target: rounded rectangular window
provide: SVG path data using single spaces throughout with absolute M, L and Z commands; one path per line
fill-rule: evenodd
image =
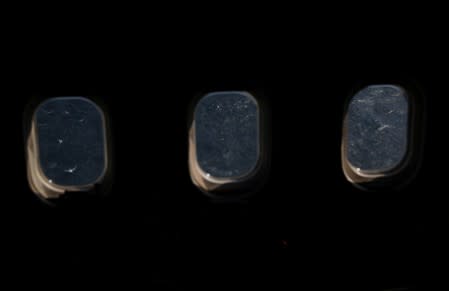
M 102 109 L 90 100 L 82 97 L 59 97 L 46 100 L 37 106 L 31 118 L 31 124 L 27 142 L 27 163 L 29 183 L 33 191 L 42 198 L 46 199 L 57 198 L 68 192 L 82 192 L 92 190 L 94 186 L 103 182 L 108 169 L 108 150 L 105 117 Z
M 417 143 L 416 136 L 419 131 L 417 122 L 420 115 L 416 106 L 416 98 L 399 85 L 372 85 L 365 87 L 359 91 L 350 99 L 345 112 L 342 146 L 342 162 L 345 175 L 353 183 L 359 185 L 379 185 L 386 181 L 390 182 L 396 177 L 400 176 L 410 165 L 417 153 Z
M 229 92 L 216 92 L 205 95 L 196 104 L 193 115 L 189 138 L 189 168 L 191 177 L 195 185 L 205 192 L 210 193 L 220 193 L 227 192 L 227 196 L 233 196 L 230 192 L 239 193 L 244 190 L 248 190 L 249 185 L 253 185 L 256 180 L 260 178 L 260 172 L 266 160 L 266 145 L 264 141 L 264 134 L 263 111 L 258 101 L 250 93 L 231 91 Z

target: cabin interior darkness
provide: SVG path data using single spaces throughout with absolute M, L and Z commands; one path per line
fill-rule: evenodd
M 319 290 L 343 288 L 361 290 L 382 290 L 405 287 L 427 290 L 428 286 L 447 283 L 449 211 L 447 188 L 448 143 L 446 138 L 448 109 L 445 101 L 449 93 L 446 76 L 438 73 L 432 61 L 408 63 L 408 59 L 328 56 L 310 52 L 282 54 L 269 59 L 247 52 L 239 54 L 235 53 L 207 57 L 173 56 L 162 61 L 156 53 L 146 58 L 130 54 L 126 60 L 112 60 L 108 57 L 74 58 L 59 63 L 56 59 L 50 65 L 43 60 L 26 63 L 26 68 L 11 70 L 2 84 L 2 194 L 0 206 L 2 237 L 1 260 L 2 276 L 28 278 L 28 274 L 36 275 L 35 284 L 45 286 L 103 286 L 150 287 L 154 290 L 223 289 L 246 288 L 253 290 L 266 286 L 271 290 Z M 43 203 L 29 190 L 26 174 L 23 128 L 24 109 L 32 97 L 53 97 L 58 96 L 94 96 L 103 102 L 110 117 L 114 155 L 114 176 L 111 194 L 100 200 L 85 201 L 52 208 Z M 198 95 L 221 90 L 248 90 L 269 104 L 272 120 L 272 154 L 269 179 L 258 193 L 239 203 L 214 203 L 192 184 L 188 170 L 188 112 L 192 102 Z M 425 97 L 427 118 L 422 165 L 414 180 L 400 190 L 363 191 L 347 183 L 342 170 L 340 156 L 344 104 L 358 84 L 380 84 L 410 84 L 419 88 Z

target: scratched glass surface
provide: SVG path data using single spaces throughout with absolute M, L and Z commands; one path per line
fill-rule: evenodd
M 398 86 L 390 85 L 373 85 L 365 88 L 360 91 L 354 96 L 350 102 L 347 113 L 347 158 L 350 164 L 360 171 L 379 172 L 384 172 L 392 170 L 400 165 L 407 152 L 408 142 L 408 121 L 409 109 L 408 98 L 405 90 Z
M 259 108 L 257 102 L 252 96 L 247 93 L 241 92 L 218 92 L 209 94 L 202 98 L 197 105 L 194 114 L 195 125 L 196 153 L 199 166 L 205 173 L 215 177 L 223 178 L 238 177 L 249 174 L 255 168 L 259 158 Z
M 96 182 L 104 172 L 106 159 L 105 154 L 104 125 L 103 114 L 97 106 L 87 99 L 80 97 L 63 97 L 50 99 L 38 107 L 35 116 L 35 120 L 37 127 L 37 136 L 39 152 L 39 159 L 41 168 L 46 177 L 53 183 L 66 186 L 70 185 L 75 186 L 87 185 Z

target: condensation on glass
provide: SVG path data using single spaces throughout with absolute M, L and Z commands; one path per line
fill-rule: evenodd
M 31 126 L 27 142 L 27 151 L 28 175 L 30 187 L 36 194 L 45 199 L 57 198 L 67 192 L 76 192 L 89 191 L 97 184 L 101 183 L 105 175 L 108 165 L 107 141 L 105 119 L 102 109 L 89 99 L 82 97 L 59 97 L 48 99 L 40 104 L 35 110 L 31 120 Z
M 230 92 L 216 92 L 205 95 L 198 101 L 195 107 L 189 137 L 189 168 L 191 177 L 195 185 L 206 192 L 233 190 L 237 189 L 246 182 L 251 180 L 257 175 L 264 158 L 264 148 L 262 144 L 261 107 L 257 100 L 249 92 L 228 91 Z
M 374 179 L 394 175 L 403 169 L 406 164 L 410 151 L 410 117 L 411 109 L 410 98 L 406 90 L 396 85 L 371 85 L 360 90 L 351 98 L 346 110 L 343 133 L 342 151 L 343 167 L 346 177 L 352 182 L 368 182 Z

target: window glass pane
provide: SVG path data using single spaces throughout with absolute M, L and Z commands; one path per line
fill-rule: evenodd
M 56 98 L 48 100 L 39 106 L 35 114 L 35 120 L 37 133 L 39 162 L 44 175 L 54 183 L 60 185 L 85 185 L 93 183 L 101 177 L 105 169 L 105 139 L 103 115 L 99 108 L 93 103 L 85 98 L 75 97 L 69 98 Z
M 268 154 L 267 153 L 267 142 L 263 143 L 266 139 L 261 124 L 262 109 L 257 100 L 249 92 L 228 91 L 226 92 L 216 92 L 205 95 L 198 101 L 192 113 L 192 120 L 189 137 L 189 169 L 193 183 L 206 193 L 210 194 L 215 198 L 228 198 L 232 199 L 242 197 L 247 195 L 255 190 L 262 180 L 262 176 L 266 176 Z
M 98 184 L 102 184 L 108 171 L 108 162 L 106 128 L 104 112 L 98 106 L 87 98 L 79 97 L 59 97 L 46 100 L 38 106 L 28 120 L 31 124 L 27 139 L 27 167 L 29 183 L 33 191 L 41 197 L 46 199 L 59 197 L 67 192 L 77 192 L 88 191 Z
M 407 94 L 405 90 L 398 86 L 390 85 L 374 85 L 366 87 L 358 92 L 351 100 L 347 111 L 346 122 L 346 157 L 350 165 L 358 172 L 362 174 L 378 173 L 382 173 L 390 171 L 398 167 L 404 159 L 407 153 L 408 147 L 409 102 Z
M 194 116 L 195 128 L 196 154 L 199 166 L 205 173 L 218 178 L 223 178 L 240 177 L 250 174 L 257 164 L 259 157 L 259 135 L 258 106 L 256 101 L 250 94 L 239 92 L 219 92 L 209 94 L 202 98 L 197 105 Z

